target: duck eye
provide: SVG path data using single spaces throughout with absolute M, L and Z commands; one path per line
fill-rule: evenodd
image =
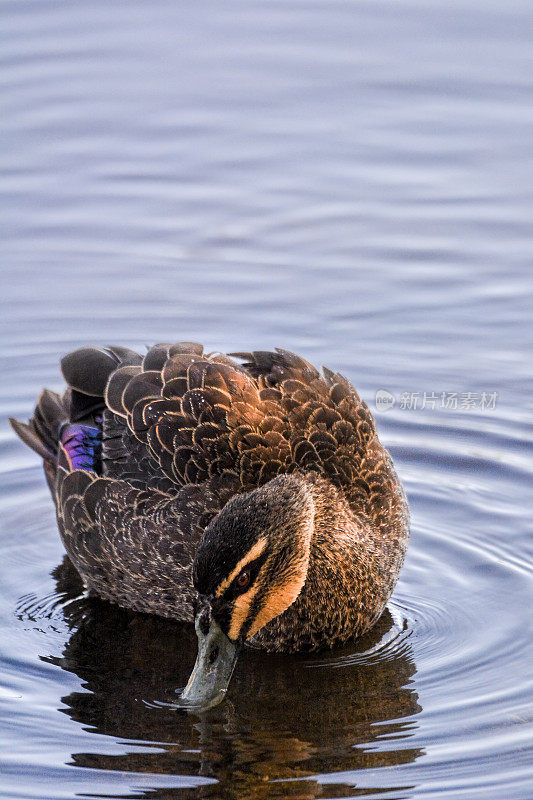
M 247 586 L 250 580 L 250 574 L 248 571 L 244 571 L 238 576 L 237 581 L 237 585 L 241 588 Z

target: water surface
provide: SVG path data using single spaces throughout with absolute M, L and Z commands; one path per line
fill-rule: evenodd
M 445 798 L 449 800 L 524 800 L 532 796 L 532 481 L 531 272 L 533 200 L 532 9 L 530 3 L 368 2 L 177 3 L 17 2 L 4 4 L 2 186 L 4 215 L 1 470 L 0 611 L 3 797 L 33 800 L 68 798 Z M 142 348 L 155 341 L 181 338 L 202 340 L 211 350 L 286 347 L 347 374 L 369 404 L 409 495 L 413 533 L 405 567 L 387 611 L 373 632 L 347 648 L 311 657 L 247 655 L 238 665 L 226 703 L 200 717 L 177 713 L 166 705 L 188 676 L 196 653 L 192 628 L 127 612 L 87 598 L 64 557 L 38 459 L 15 440 L 5 421 L 9 415 L 26 418 L 41 387 L 59 388 L 58 357 L 89 341 Z M 393 408 L 375 408 L 378 389 L 394 395 Z

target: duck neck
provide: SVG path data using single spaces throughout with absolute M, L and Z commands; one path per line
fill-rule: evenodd
M 302 591 L 303 600 L 307 595 L 315 601 L 318 592 L 328 586 L 328 605 L 335 615 L 335 599 L 346 613 L 347 606 L 353 607 L 355 598 L 360 596 L 371 581 L 370 565 L 373 560 L 371 556 L 373 550 L 379 549 L 370 521 L 364 512 L 357 513 L 351 508 L 343 494 L 334 487 L 329 480 L 314 475 L 309 482 L 315 508 L 314 526 L 310 542 L 310 552 L 307 578 Z
M 391 591 L 379 585 L 380 545 L 375 540 L 370 522 L 363 512 L 359 515 L 351 509 L 343 494 L 334 487 L 328 479 L 312 474 L 307 474 L 300 477 L 313 500 L 314 518 L 309 531 L 309 552 L 306 577 L 297 599 L 285 612 L 271 622 L 257 634 L 256 641 L 264 649 L 285 651 L 314 650 L 332 646 L 362 633 L 376 621 L 382 612 Z

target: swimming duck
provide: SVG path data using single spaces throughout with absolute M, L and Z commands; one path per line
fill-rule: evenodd
M 366 632 L 382 614 L 401 569 L 410 533 L 407 500 L 390 458 L 378 438 L 370 411 L 347 379 L 325 367 L 320 373 L 304 359 L 285 350 L 206 354 L 199 343 L 155 344 L 144 356 L 124 347 L 84 347 L 65 356 L 60 363 L 67 387 L 62 395 L 43 390 L 29 423 L 10 420 L 18 436 L 42 457 L 63 544 L 89 591 L 120 606 L 195 623 L 198 640 L 198 658 L 181 702 L 192 707 L 207 708 L 224 698 L 237 656 L 244 643 L 267 651 L 290 652 L 326 649 Z

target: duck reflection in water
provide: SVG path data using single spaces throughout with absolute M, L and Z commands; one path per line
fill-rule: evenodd
M 79 597 L 82 586 L 67 557 L 54 573 L 58 593 L 64 598 L 63 615 L 72 633 L 61 656 L 44 659 L 80 676 L 86 690 L 63 697 L 61 711 L 93 732 L 129 740 L 128 751 L 118 755 L 94 752 L 72 753 L 73 766 L 138 773 L 201 775 L 218 781 L 194 788 L 149 789 L 147 798 L 289 797 L 308 798 L 352 795 L 364 785 L 364 773 L 340 776 L 338 782 L 331 783 L 331 774 L 410 763 L 423 754 L 423 749 L 405 747 L 415 724 L 412 717 L 422 711 L 411 685 L 416 671 L 407 634 L 400 634 L 397 646 L 380 648 L 379 643 L 394 635 L 395 625 L 387 610 L 372 631 L 350 646 L 320 655 L 277 656 L 246 650 L 237 668 L 226 703 L 201 715 L 175 710 L 176 691 L 186 683 L 196 654 L 196 636 L 192 626 L 123 610 L 99 600 Z M 326 785 L 311 777 L 325 772 L 330 776 Z M 131 741 L 141 744 L 144 752 L 132 752 Z M 386 749 L 378 744 L 385 735 L 389 741 Z M 281 781 L 274 793 L 272 781 Z

